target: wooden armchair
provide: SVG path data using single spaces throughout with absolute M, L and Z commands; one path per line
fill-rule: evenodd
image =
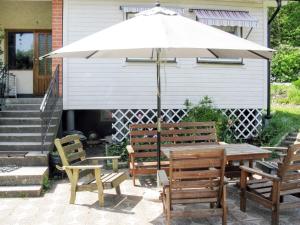
M 164 170 L 158 171 L 159 180 L 163 188 L 162 198 L 164 211 L 167 220 L 167 224 L 170 224 L 171 217 L 195 217 L 222 216 L 222 224 L 225 225 L 227 222 L 226 189 L 224 178 L 224 174 L 226 158 L 223 148 L 217 147 L 216 148 L 202 151 L 176 151 L 170 153 L 170 161 L 169 180 Z M 193 203 L 209 203 L 210 208 L 191 211 L 184 211 L 174 210 L 174 205 L 179 204 L 190 204 Z
M 98 194 L 99 204 L 101 208 L 104 204 L 104 197 L 103 190 L 106 189 L 115 188 L 117 194 L 121 194 L 119 184 L 127 179 L 127 175 L 123 172 L 118 172 L 118 162 L 119 156 L 105 157 L 98 157 L 86 158 L 86 154 L 80 141 L 80 137 L 77 135 L 70 135 L 60 139 L 55 139 L 55 145 L 57 149 L 61 159 L 63 167 L 55 166 L 61 170 L 65 170 L 70 181 L 71 185 L 71 190 L 70 203 L 75 204 L 76 192 L 81 191 L 91 191 L 98 190 Z M 101 172 L 103 160 L 112 160 L 113 172 L 103 173 Z M 80 181 L 79 178 L 83 178 Z
M 289 147 L 286 155 L 281 163 L 279 163 L 277 175 L 272 175 L 268 174 L 256 169 L 254 169 L 244 166 L 241 167 L 241 192 L 240 207 L 242 211 L 246 212 L 246 197 L 262 205 L 263 206 L 272 210 L 272 225 L 279 225 L 279 209 L 287 209 L 291 208 L 300 207 L 299 199 L 297 202 L 284 202 L 284 195 L 292 195 L 300 197 L 300 151 L 300 144 L 296 144 Z M 252 179 L 248 180 L 247 178 L 254 174 L 259 175 L 263 179 Z

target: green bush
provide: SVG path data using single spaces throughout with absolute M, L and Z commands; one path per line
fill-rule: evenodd
M 108 155 L 106 156 L 121 156 L 120 162 L 121 161 L 123 162 L 128 161 L 128 153 L 126 147 L 128 145 L 128 141 L 126 140 L 124 141 L 116 144 L 112 144 L 108 146 L 106 154 Z
M 233 123 L 234 125 L 234 120 L 233 118 L 229 118 L 222 113 L 222 111 L 213 107 L 213 103 L 211 99 L 209 97 L 205 96 L 197 105 L 192 105 L 190 101 L 186 100 L 185 104 L 186 108 L 188 111 L 187 115 L 183 118 L 183 121 L 188 122 L 197 122 L 214 121 L 216 122 L 216 126 L 218 138 L 220 141 L 224 141 L 230 143 L 237 141 L 234 137 L 233 131 L 231 130 Z
M 281 104 L 289 104 L 300 105 L 300 88 L 296 85 L 300 85 L 299 84 L 298 80 L 297 82 L 293 82 L 293 85 L 272 85 L 271 88 L 271 93 L 273 102 Z
M 299 79 L 293 82 L 293 85 L 298 89 L 300 89 L 300 77 Z
M 296 47 L 293 47 L 285 45 L 281 45 L 278 49 L 278 50 L 275 54 L 272 60 L 271 67 L 271 72 L 273 80 L 277 81 L 278 82 L 289 82 L 296 81 L 300 76 L 300 48 Z

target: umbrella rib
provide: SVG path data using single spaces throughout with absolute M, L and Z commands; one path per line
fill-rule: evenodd
M 213 50 L 209 49 L 207 49 L 209 52 L 217 58 L 219 58 L 219 57 Z
M 99 51 L 97 50 L 95 51 L 86 57 L 86 59 L 88 59 L 94 55 Z
M 254 51 L 250 50 L 248 50 L 249 52 L 260 57 L 261 58 L 268 60 L 270 59 Z

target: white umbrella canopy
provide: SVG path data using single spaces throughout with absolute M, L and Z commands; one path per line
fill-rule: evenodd
M 82 39 L 50 53 L 45 56 L 52 57 L 67 57 L 90 58 L 101 58 L 150 57 L 157 58 L 155 49 L 161 49 L 161 56 L 166 57 L 178 57 L 182 58 L 205 57 L 231 57 L 254 58 L 271 58 L 273 50 L 215 28 L 187 18 L 177 14 L 178 13 L 159 7 L 155 7 L 138 14 L 133 18 L 117 24 Z
M 236 57 L 260 59 L 270 59 L 274 50 L 270 49 L 228 33 L 184 17 L 170 10 L 160 7 L 158 3 L 156 7 L 142 12 L 133 18 L 117 24 L 61 48 L 41 57 L 41 58 L 48 57 L 95 58 L 120 58 L 131 57 L 152 58 L 156 60 L 157 72 L 157 153 L 158 169 L 160 169 L 161 107 L 160 67 L 161 57 L 193 58 L 196 57 Z

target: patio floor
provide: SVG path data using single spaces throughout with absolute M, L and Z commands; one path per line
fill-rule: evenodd
M 97 200 L 97 194 L 89 192 L 81 192 L 77 194 L 76 204 L 72 205 L 68 203 L 70 194 L 69 190 L 70 186 L 67 180 L 63 181 L 56 181 L 50 190 L 43 197 L 37 198 L 14 198 L 0 199 L 0 224 L 7 225 L 89 225 L 97 224 L 110 225 L 131 225 L 135 224 L 142 225 L 151 224 L 156 225 L 165 223 L 164 217 L 162 213 L 162 203 L 159 201 L 150 200 L 153 195 L 149 194 L 154 187 L 155 181 L 149 177 L 141 179 L 142 186 L 133 188 L 131 180 L 126 180 L 121 186 L 122 196 L 116 196 L 114 190 L 107 190 L 105 196 L 105 204 L 104 208 L 99 208 Z M 269 211 L 248 201 L 247 213 L 244 213 L 239 210 L 239 195 L 238 190 L 232 183 L 228 188 L 228 205 L 229 211 L 228 224 L 233 225 L 265 225 L 270 224 L 270 219 L 271 215 Z M 293 225 L 300 225 L 300 209 L 289 210 L 281 211 L 280 218 L 280 224 Z M 181 225 L 190 224 L 197 225 L 195 224 L 214 225 L 221 224 L 220 218 L 197 219 L 188 218 L 173 220 L 172 224 Z

